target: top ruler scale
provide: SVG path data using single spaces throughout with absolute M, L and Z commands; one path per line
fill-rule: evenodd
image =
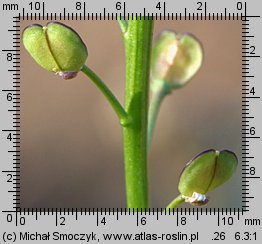
M 173 1 L 145 1 L 141 4 L 133 1 L 71 1 L 62 2 L 40 1 L 11 2 L 10 3 L 6 2 L 1 3 L 1 18 L 5 19 L 1 27 L 5 34 L 1 43 L 1 57 L 2 71 L 5 81 L 1 85 L 1 95 L 3 101 L 1 105 L 1 163 L 1 200 L 0 240 L 7 242 L 45 241 L 52 243 L 67 241 L 102 242 L 120 240 L 140 241 L 157 240 L 161 242 L 178 241 L 202 242 L 215 240 L 227 242 L 233 242 L 246 241 L 252 243 L 262 239 L 259 231 L 261 219 L 260 201 L 261 171 L 261 157 L 259 153 L 261 148 L 261 127 L 262 117 L 260 113 L 262 85 L 258 82 L 261 78 L 261 48 L 262 34 L 259 27 L 261 19 L 255 3 L 244 1 L 222 1 L 215 3 L 208 1 L 183 1 L 183 3 L 173 3 Z M 21 51 L 23 47 L 21 41 L 22 30 L 21 21 L 31 21 L 35 23 L 42 21 L 96 21 L 116 20 L 118 16 L 127 19 L 141 19 L 152 15 L 155 20 L 194 21 L 241 21 L 241 55 L 241 99 L 241 153 L 238 166 L 241 172 L 241 182 L 239 182 L 241 190 L 241 203 L 238 207 L 231 206 L 224 208 L 206 206 L 201 208 L 180 208 L 177 212 L 156 208 L 150 208 L 147 212 L 117 208 L 70 208 L 52 207 L 30 208 L 21 207 L 22 162 L 21 157 L 21 125 L 23 121 L 23 110 L 20 103 L 23 98 L 23 92 L 21 86 L 23 63 L 21 59 Z M 87 232 L 86 226 L 90 227 Z

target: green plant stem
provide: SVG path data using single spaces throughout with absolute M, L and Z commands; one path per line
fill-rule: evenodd
M 99 89 L 105 96 L 113 108 L 119 118 L 121 124 L 124 125 L 128 124 L 128 116 L 125 110 L 122 106 L 118 100 L 111 91 L 105 84 L 100 77 L 97 76 L 95 72 L 85 65 L 84 65 L 81 70 L 86 76 L 90 78 Z
M 124 127 L 124 146 L 125 168 L 127 207 L 137 209 L 148 208 L 148 187 L 147 164 L 147 117 L 148 111 L 149 77 L 151 47 L 153 28 L 153 18 L 143 18 L 140 20 L 129 20 L 128 25 L 128 30 L 124 36 L 126 59 L 126 84 L 125 107 L 131 122 L 128 126 Z
M 181 194 L 177 196 L 166 208 L 166 210 L 168 210 L 171 209 L 169 210 L 177 209 L 177 207 L 185 201 L 185 200 Z
M 123 34 L 125 34 L 127 32 L 128 28 L 128 22 L 123 18 L 125 17 L 118 17 L 117 20 L 119 24 Z
M 152 96 L 149 109 L 148 126 L 148 150 L 149 150 L 152 143 L 153 132 L 155 127 L 156 122 L 160 107 L 163 100 L 166 96 L 166 95 L 170 94 L 171 90 L 172 90 L 167 82 L 166 82 L 159 80 L 155 80 L 153 81 L 152 82 Z

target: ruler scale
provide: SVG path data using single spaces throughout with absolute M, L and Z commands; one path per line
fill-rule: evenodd
M 151 241 L 168 242 L 173 241 L 188 242 L 222 241 L 226 243 L 245 242 L 254 243 L 261 240 L 261 181 L 260 174 L 262 169 L 261 162 L 262 157 L 259 153 L 262 145 L 260 134 L 262 120 L 261 109 L 261 44 L 262 38 L 260 10 L 259 3 L 244 1 L 221 1 L 217 3 L 210 1 L 181 1 L 177 4 L 172 1 L 144 1 L 140 3 L 133 1 L 67 1 L 60 3 L 47 0 L 43 1 L 1 2 L 1 26 L 3 42 L 1 40 L 1 71 L 4 78 L 1 82 L 1 134 L 0 195 L 1 199 L 0 210 L 0 242 L 14 242 L 45 241 L 51 243 L 70 241 L 98 242 L 103 243 L 110 241 Z M 21 89 L 21 72 L 23 65 L 21 58 L 21 21 L 30 20 L 36 22 L 41 20 L 50 21 L 97 21 L 114 20 L 118 17 L 123 17 L 127 19 L 141 19 L 145 16 L 153 16 L 155 20 L 214 21 L 231 21 L 240 20 L 242 25 L 241 40 L 241 87 L 241 109 L 242 113 L 241 122 L 241 155 L 239 166 L 241 170 L 241 207 L 213 208 L 179 208 L 177 212 L 158 208 L 142 209 L 110 208 L 106 209 L 94 208 L 21 208 L 21 151 L 21 123 L 23 123 L 23 109 L 21 109 L 21 100 L 23 96 Z

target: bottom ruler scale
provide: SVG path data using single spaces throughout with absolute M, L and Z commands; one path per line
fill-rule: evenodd
M 105 212 L 101 211 L 84 213 L 67 210 L 39 212 L 8 212 L 2 213 L 2 218 L 6 218 L 6 225 L 12 225 L 17 227 L 11 231 L 4 231 L 4 226 L 1 226 L 1 240 L 5 242 L 10 242 L 27 243 L 31 241 L 37 241 L 52 243 L 57 243 L 67 241 L 80 241 L 90 243 L 102 243 L 120 241 L 160 241 L 164 243 L 175 241 L 181 243 L 200 243 L 214 241 L 225 241 L 225 243 L 230 243 L 234 241 L 247 241 L 252 243 L 261 239 L 261 233 L 260 228 L 261 220 L 249 214 L 247 219 L 246 214 L 239 211 L 231 214 L 225 212 L 201 211 L 197 211 L 186 213 L 180 211 L 172 213 L 162 212 L 129 212 L 123 211 Z

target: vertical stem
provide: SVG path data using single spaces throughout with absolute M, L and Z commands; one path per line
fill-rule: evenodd
M 129 208 L 148 208 L 148 188 L 147 165 L 147 123 L 148 105 L 149 83 L 149 76 L 150 60 L 151 46 L 153 27 L 153 18 L 143 18 L 140 20 L 130 20 L 128 23 L 128 30 L 125 36 L 126 62 L 126 89 L 125 104 L 127 113 L 131 123 L 124 128 L 124 145 L 125 167 L 127 206 Z
M 127 32 L 128 28 L 128 22 L 123 18 L 125 17 L 118 17 L 117 19 L 123 34 L 125 34 Z

